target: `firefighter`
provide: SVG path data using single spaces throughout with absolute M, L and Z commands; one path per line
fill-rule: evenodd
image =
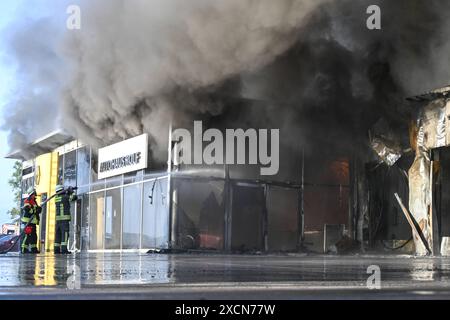
M 42 208 L 37 204 L 36 199 L 37 194 L 35 188 L 30 188 L 27 192 L 29 196 L 25 199 L 23 209 L 23 214 L 21 220 L 24 230 L 25 235 L 22 242 L 21 247 L 21 253 L 39 253 L 37 245 L 37 225 L 39 225 L 40 215 Z
M 75 193 L 72 188 L 65 189 L 61 184 L 56 187 L 56 195 L 55 199 L 56 211 L 56 222 L 55 233 L 54 254 L 66 254 L 70 253 L 67 248 L 69 236 L 71 216 L 71 207 L 70 202 L 78 200 Z

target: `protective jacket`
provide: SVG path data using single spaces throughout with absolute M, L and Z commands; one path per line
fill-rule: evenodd
M 70 202 L 75 201 L 77 200 L 77 196 L 73 193 L 69 194 L 68 193 L 64 193 L 55 197 L 56 211 L 56 221 L 71 221 Z
M 39 225 L 40 215 L 42 208 L 36 203 L 35 196 L 28 198 L 24 201 L 23 212 L 21 219 L 24 229 L 25 236 L 22 241 L 21 248 L 21 253 L 37 253 L 39 252 L 37 244 L 37 232 L 36 225 Z
M 29 224 L 39 225 L 40 218 L 40 214 L 42 210 L 40 206 L 38 205 L 37 204 L 35 199 L 34 197 L 30 199 L 26 199 L 24 202 L 23 210 L 23 214 L 21 220 L 22 223 L 26 224 L 31 223 Z
M 71 212 L 71 206 L 70 202 L 78 200 L 75 193 L 67 191 L 57 195 L 55 198 L 56 210 L 55 240 L 54 241 L 54 253 L 57 254 L 61 253 L 64 254 L 69 253 L 68 248 L 69 234 L 70 230 Z

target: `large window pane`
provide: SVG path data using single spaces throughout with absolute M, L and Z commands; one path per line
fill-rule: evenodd
M 176 179 L 175 184 L 177 194 L 177 198 L 174 202 L 177 210 L 178 243 L 181 247 L 189 249 L 195 249 L 199 248 L 206 249 L 223 249 L 224 219 L 223 194 L 224 188 L 224 182 L 220 181 L 200 181 Z
M 123 249 L 138 249 L 140 244 L 141 216 L 141 192 L 142 184 L 137 184 L 139 185 L 135 185 L 124 187 L 124 204 L 123 227 Z
M 90 223 L 89 228 L 90 238 L 89 247 L 91 250 L 98 249 L 103 249 L 104 221 L 104 192 L 98 192 L 90 195 Z
M 111 188 L 121 186 L 123 183 L 123 175 L 118 175 L 116 176 L 115 176 L 108 178 L 105 179 L 105 188 Z
M 295 189 L 288 189 L 276 187 L 270 187 L 267 196 L 268 226 L 268 249 L 272 251 L 293 251 L 297 249 L 298 235 L 298 215 L 299 191 Z
M 156 180 L 148 182 L 144 184 L 143 221 L 143 241 L 142 246 L 145 248 L 167 248 L 169 239 L 169 215 L 167 197 L 167 190 L 168 178 L 161 178 Z
M 124 174 L 124 177 L 123 184 L 129 184 L 138 182 L 142 181 L 144 173 L 143 174 L 143 170 L 133 172 Z
M 73 215 L 75 219 L 72 224 L 72 229 L 70 234 L 70 238 L 72 242 L 70 244 L 72 249 L 73 248 L 78 250 L 80 249 L 81 233 L 81 220 L 82 212 L 83 208 L 82 197 L 79 197 L 75 203 L 75 210 L 74 215 Z
M 64 155 L 59 155 L 58 160 L 58 166 L 57 179 L 57 183 L 58 185 L 62 185 L 64 182 Z
M 81 196 L 82 202 L 81 208 L 82 206 L 81 219 L 81 250 L 85 250 L 89 248 L 89 227 L 90 223 L 89 218 L 89 194 L 85 194 Z
M 83 147 L 77 150 L 77 188 L 78 186 L 77 194 L 81 195 L 89 192 L 89 186 L 90 164 L 90 151 L 88 147 Z
M 106 192 L 105 205 L 105 249 L 120 249 L 121 222 L 121 189 L 117 188 Z
M 305 229 L 308 231 L 321 231 L 322 233 L 325 224 L 334 224 L 338 225 L 343 224 L 348 225 L 349 201 L 349 165 L 348 160 L 344 159 L 333 160 L 327 159 L 317 159 L 316 158 L 305 161 L 305 184 L 304 199 L 305 221 Z
M 264 188 L 259 186 L 233 185 L 232 212 L 232 224 L 231 249 L 237 251 L 258 251 L 263 249 L 263 224 L 265 205 Z
M 33 177 L 29 177 L 31 178 L 23 179 L 22 182 L 22 188 L 24 195 L 30 188 L 35 186 L 35 178 Z
M 90 188 L 91 186 L 91 191 L 95 191 L 100 190 L 105 188 L 105 179 L 98 180 L 98 155 L 92 149 L 91 156 L 91 181 Z
M 63 182 L 65 187 L 72 186 L 76 186 L 77 184 L 77 164 L 76 162 L 77 158 L 77 154 L 75 149 L 74 151 L 64 154 L 64 177 Z

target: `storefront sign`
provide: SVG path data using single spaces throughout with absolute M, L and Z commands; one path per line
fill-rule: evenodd
M 147 168 L 148 156 L 148 135 L 144 134 L 101 149 L 99 149 L 98 158 L 98 178 L 102 179 L 122 174 Z

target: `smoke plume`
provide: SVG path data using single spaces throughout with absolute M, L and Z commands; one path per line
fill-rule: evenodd
M 64 77 L 51 71 L 43 73 L 41 68 L 23 70 L 32 89 L 37 88 L 35 79 L 39 79 L 50 94 L 37 96 L 20 94 L 9 122 L 12 146 L 25 134 L 35 133 L 39 128 L 32 122 L 22 122 L 24 111 L 32 109 L 40 113 L 60 115 L 62 126 L 72 134 L 93 145 L 107 144 L 145 132 L 150 134 L 155 158 L 161 158 L 167 146 L 167 124 L 184 125 L 200 114 L 212 116 L 234 112 L 228 119 L 263 127 L 280 126 L 288 133 L 286 141 L 313 141 L 326 144 L 339 142 L 351 145 L 356 133 L 363 136 L 378 119 L 386 118 L 393 127 L 407 116 L 409 111 L 403 99 L 407 96 L 450 83 L 450 47 L 449 36 L 450 10 L 448 1 L 402 0 L 398 1 L 262 0 L 169 0 L 81 0 L 82 30 L 65 31 L 64 40 L 56 45 L 43 38 L 32 49 L 14 52 L 20 61 L 30 60 L 64 62 Z M 382 30 L 366 29 L 366 8 L 372 4 L 380 5 L 382 15 Z M 235 109 L 231 98 L 247 98 L 249 108 Z M 27 56 L 41 47 L 56 50 L 43 57 Z M 257 109 L 255 101 L 265 101 L 266 107 Z M 14 42 L 26 43 L 28 39 L 15 38 Z
M 41 17 L 29 23 L 9 27 L 8 37 L 5 42 L 7 52 L 11 62 L 15 63 L 16 69 L 18 86 L 14 90 L 14 94 L 11 100 L 7 102 L 3 116 L 4 126 L 9 132 L 9 144 L 14 151 L 25 146 L 30 142 L 58 127 L 57 120 L 59 114 L 58 105 L 59 100 L 58 96 L 62 89 L 64 70 L 64 64 L 56 49 L 58 41 L 62 41 L 62 32 L 57 33 L 58 29 L 51 18 Z
M 244 0 L 210 1 L 201 0 L 191 1 L 175 0 L 131 1 L 116 0 L 112 1 L 90 1 L 85 3 L 82 31 L 69 38 L 66 48 L 75 64 L 73 68 L 75 75 L 64 95 L 63 112 L 69 114 L 69 126 L 82 136 L 89 136 L 105 143 L 145 132 L 149 133 L 159 147 L 166 150 L 167 124 L 172 118 L 178 126 L 190 118 L 188 114 L 199 111 L 215 113 L 221 111 L 220 103 L 199 96 L 205 91 L 228 78 L 245 71 L 254 70 L 268 63 L 285 51 L 295 42 L 302 26 L 306 23 L 308 16 L 322 1 L 301 0 L 263 1 Z M 154 150 L 157 157 L 160 150 Z

